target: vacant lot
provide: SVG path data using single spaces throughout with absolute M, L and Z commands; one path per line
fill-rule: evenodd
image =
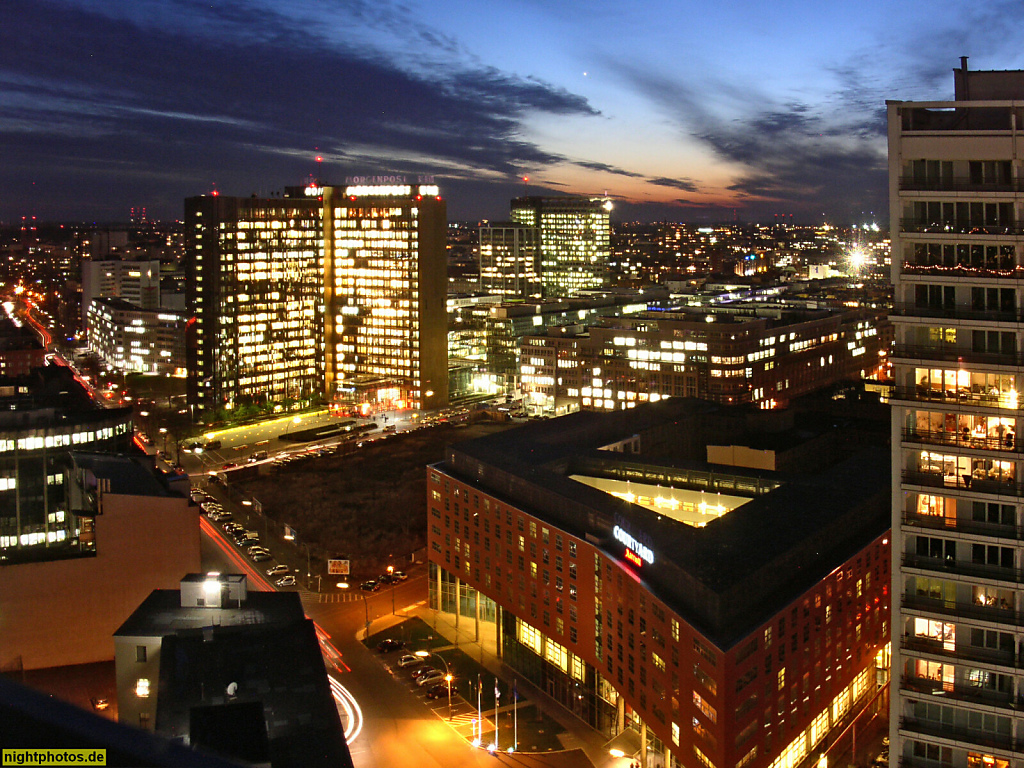
M 287 524 L 298 530 L 303 541 L 309 543 L 314 561 L 323 561 L 330 557 L 349 557 L 356 575 L 376 575 L 392 555 L 398 560 L 425 546 L 427 520 L 426 501 L 426 465 L 442 460 L 445 447 L 452 443 L 510 428 L 509 424 L 480 422 L 461 429 L 446 424 L 396 435 L 370 443 L 345 454 L 336 454 L 293 462 L 266 475 L 237 484 L 261 501 L 264 513 L 275 523 Z M 314 573 L 322 572 L 322 566 L 314 565 Z

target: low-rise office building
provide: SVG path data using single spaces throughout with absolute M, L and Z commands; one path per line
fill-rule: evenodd
M 622 413 L 578 413 L 449 447 L 444 461 L 428 468 L 429 606 L 493 644 L 505 663 L 630 754 L 654 752 L 664 764 L 721 768 L 793 768 L 825 751 L 848 724 L 869 706 L 885 712 L 889 653 L 889 492 L 887 451 L 850 449 L 857 426 L 837 428 L 834 413 L 816 419 L 819 442 L 792 462 L 779 455 L 799 449 L 806 423 L 793 423 L 772 446 L 745 447 L 743 418 L 708 402 L 674 398 Z M 752 414 L 758 433 L 785 414 Z M 756 467 L 799 466 L 800 474 Z M 709 444 L 716 462 L 698 460 Z M 884 418 L 873 430 L 884 436 Z
M 32 669 L 107 661 L 114 657 L 113 633 L 152 590 L 176 586 L 183 568 L 198 570 L 200 563 L 199 508 L 190 501 L 188 476 L 159 471 L 148 457 L 94 453 L 67 453 L 67 462 L 57 488 L 61 496 L 51 533 L 66 532 L 63 538 L 54 536 L 54 544 L 0 548 L 0 671 Z
M 581 409 L 620 410 L 674 396 L 695 397 L 725 404 L 753 403 L 765 409 L 783 406 L 794 398 L 841 381 L 875 377 L 886 369 L 892 329 L 884 315 L 870 310 L 830 311 L 751 307 L 744 310 L 678 310 L 640 313 L 629 317 L 608 319 L 585 328 L 562 328 L 521 339 L 520 370 L 524 400 L 537 412 L 559 415 Z
M 183 314 L 162 310 L 145 309 L 121 299 L 109 298 L 96 298 L 90 305 L 88 323 L 90 348 L 113 368 L 126 373 L 130 372 L 184 376 L 186 369 L 186 335 L 187 319 Z

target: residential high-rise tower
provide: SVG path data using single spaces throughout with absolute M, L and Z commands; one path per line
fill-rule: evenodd
M 908 767 L 1003 768 L 1020 763 L 1024 723 L 1019 713 L 1024 689 L 1021 667 L 1024 612 L 1022 525 L 1021 442 L 1017 437 L 1022 371 L 1022 215 L 1024 211 L 1024 135 L 1024 72 L 968 71 L 966 57 L 956 72 L 954 101 L 888 103 L 889 172 L 896 343 L 893 359 L 895 383 L 892 417 L 893 475 L 893 707 L 890 728 L 892 762 Z

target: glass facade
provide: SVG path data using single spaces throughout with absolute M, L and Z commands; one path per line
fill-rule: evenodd
M 610 219 L 611 201 L 605 198 L 563 197 L 525 197 L 512 200 L 511 216 L 514 221 L 540 230 L 540 279 L 544 296 L 571 296 L 581 291 L 601 288 L 607 284 L 610 255 Z

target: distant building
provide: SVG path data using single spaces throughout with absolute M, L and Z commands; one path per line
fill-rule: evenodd
M 1021 134 L 1024 71 L 968 71 L 966 56 L 954 74 L 954 101 L 888 102 L 889 178 L 896 340 L 893 362 L 896 389 L 892 401 L 893 534 L 894 676 L 890 730 L 892 764 L 962 768 L 1003 768 L 1020 765 L 1023 733 L 1021 716 L 1024 608 L 1022 530 L 1022 459 L 1021 420 L 1024 250 L 1021 237 L 1024 196 Z
M 549 197 L 530 196 L 513 199 L 511 205 L 511 216 L 514 221 L 540 230 L 540 279 L 544 296 L 564 297 L 573 295 L 582 290 L 600 288 L 607 284 L 609 275 L 610 243 L 610 226 L 609 215 L 612 205 L 609 199 L 601 197 Z
M 474 637 L 498 654 L 504 664 L 610 740 L 609 747 L 645 765 L 759 768 L 791 768 L 817 762 L 821 752 L 849 734 L 848 725 L 886 711 L 889 661 L 889 472 L 885 412 L 859 423 L 845 406 L 801 417 L 779 412 L 741 414 L 708 402 L 674 399 L 614 413 L 578 413 L 450 446 L 443 461 L 427 468 L 429 607 L 439 612 L 436 626 Z M 762 435 L 770 429 L 779 430 L 768 445 Z
M 160 296 L 161 264 L 158 259 L 137 261 L 125 260 L 115 256 L 82 260 L 82 292 L 81 307 L 83 328 L 89 329 L 89 313 L 93 301 L 99 298 L 117 298 L 143 309 L 155 310 L 161 307 Z M 125 235 L 125 240 L 127 233 L 115 233 Z
M 352 766 L 313 622 L 306 618 L 297 592 L 248 592 L 245 575 L 191 573 L 182 579 L 178 590 L 164 589 L 153 591 L 115 633 L 119 721 L 182 740 L 188 746 L 275 768 L 329 768 Z
M 509 298 L 525 298 L 541 295 L 540 268 L 540 231 L 537 227 L 516 223 L 489 223 L 479 228 L 479 269 L 480 273 L 479 290 Z
M 120 299 L 98 298 L 93 301 L 89 313 L 89 346 L 98 355 L 104 359 L 111 368 L 120 371 L 184 376 L 186 369 L 186 319 L 183 315 L 160 309 L 148 310 Z
M 113 633 L 153 589 L 174 587 L 184 569 L 199 570 L 199 508 L 190 502 L 188 476 L 156 470 L 151 459 L 142 456 L 78 453 L 41 446 L 22 460 L 29 466 L 47 464 L 46 484 L 25 482 L 20 493 L 32 503 L 9 503 L 9 495 L 3 502 L 5 533 L 20 523 L 21 536 L 0 535 L 0 672 L 107 661 L 114 658 Z M 101 442 L 111 443 L 120 437 L 117 426 L 78 422 L 73 426 L 36 434 L 44 445 L 67 435 L 75 447 L 88 449 L 102 444 L 97 435 L 113 432 Z M 102 411 L 107 420 L 115 418 L 121 411 Z M 52 509 L 39 521 L 37 509 Z
M 321 204 L 315 197 L 251 198 L 206 195 L 185 200 L 186 258 L 190 307 L 194 313 L 188 349 L 188 396 L 190 404 L 201 410 L 214 411 L 247 403 L 306 398 L 323 392 L 323 312 Z
M 525 336 L 521 341 L 520 372 L 524 400 L 537 411 L 559 415 L 580 409 L 621 410 L 673 396 L 695 397 L 725 404 L 753 403 L 765 408 L 783 406 L 791 399 L 836 382 L 874 376 L 886 362 L 891 338 L 890 327 L 884 315 L 866 310 L 828 311 L 765 309 L 759 312 L 749 307 L 745 310 L 681 310 L 645 313 L 609 320 L 588 327 L 554 329 L 546 334 Z
M 16 326 L 13 320 L 6 317 L 0 317 L 0 379 L 28 377 L 32 369 L 46 365 L 46 351 L 35 332 L 27 326 Z

